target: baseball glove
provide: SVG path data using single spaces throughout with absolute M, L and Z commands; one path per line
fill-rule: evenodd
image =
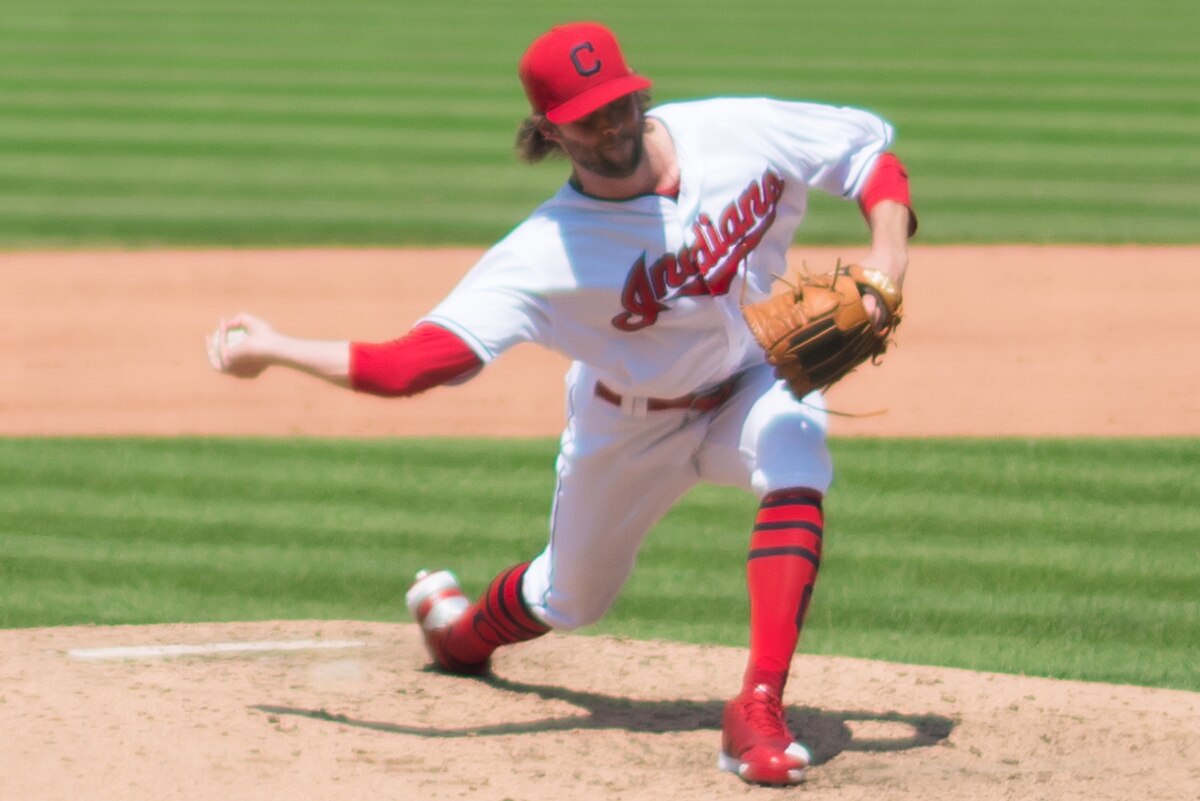
M 742 306 L 742 312 L 754 337 L 766 353 L 767 361 L 776 368 L 776 375 L 787 383 L 795 397 L 802 398 L 815 389 L 826 389 L 870 358 L 872 362 L 886 351 L 892 333 L 902 318 L 901 292 L 885 273 L 855 265 L 843 265 L 839 262 L 832 272 L 816 275 L 793 273 L 793 279 L 780 278 L 790 289 L 758 303 Z M 881 327 L 877 329 L 872 323 L 863 303 L 864 293 L 872 293 L 884 313 Z

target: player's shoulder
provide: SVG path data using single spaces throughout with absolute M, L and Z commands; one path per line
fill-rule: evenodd
M 863 112 L 864 110 L 841 105 L 836 105 L 810 100 L 777 97 L 766 95 L 731 95 L 667 102 L 653 107 L 648 114 L 669 121 L 674 119 L 703 118 L 737 124 L 738 120 L 757 115 L 765 116 L 807 114 L 818 116 L 851 112 Z
M 655 106 L 649 110 L 649 115 L 667 120 L 697 118 L 727 119 L 731 113 L 737 114 L 764 108 L 770 103 L 770 98 L 759 96 L 716 96 L 712 97 L 672 101 Z
M 766 132 L 781 127 L 770 98 L 758 96 L 720 96 L 664 103 L 649 110 L 648 117 L 663 123 L 680 149 L 703 151 L 716 146 L 725 152 L 745 147 L 758 149 Z
M 775 147 L 782 141 L 790 145 L 814 140 L 837 139 L 856 132 L 884 137 L 890 136 L 890 124 L 872 112 L 849 106 L 840 106 L 806 100 L 785 99 L 769 96 L 724 96 L 695 100 L 666 103 L 650 110 L 649 116 L 661 120 L 679 144 L 695 143 L 698 148 L 718 143 L 726 148 L 740 143 L 752 148 Z
M 539 275 L 564 259 L 564 249 L 563 238 L 565 229 L 570 227 L 572 218 L 582 212 L 574 207 L 579 204 L 571 192 L 562 190 L 544 201 L 487 250 L 481 262 L 491 268 Z
M 752 136 L 761 131 L 778 127 L 796 115 L 815 112 L 824 107 L 804 101 L 788 100 L 762 95 L 750 96 L 720 96 L 664 103 L 651 109 L 647 115 L 662 121 L 673 132 L 693 132 L 706 138 L 726 139 L 731 136 Z

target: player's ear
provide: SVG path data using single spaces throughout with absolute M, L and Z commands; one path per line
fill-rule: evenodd
M 538 133 L 546 140 L 561 144 L 562 140 L 562 136 L 557 126 L 543 117 L 538 123 Z

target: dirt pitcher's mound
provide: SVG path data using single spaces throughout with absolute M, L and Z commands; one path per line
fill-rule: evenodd
M 356 622 L 278 622 L 211 625 L 37 629 L 0 632 L 0 798 L 232 801 L 239 799 L 606 799 L 741 799 L 757 791 L 715 768 L 722 704 L 739 680 L 745 654 L 740 649 L 557 635 L 510 649 L 497 660 L 495 678 L 476 680 L 430 673 L 414 626 Z M 799 655 L 788 690 L 791 724 L 817 755 L 803 792 L 830 799 L 1192 799 L 1200 782 L 1200 694 L 977 673 Z

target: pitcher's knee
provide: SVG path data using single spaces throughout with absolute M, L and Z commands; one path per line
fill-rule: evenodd
M 596 581 L 597 575 L 569 569 L 564 577 L 562 567 L 557 572 L 553 567 L 549 548 L 532 561 L 525 575 L 522 590 L 525 602 L 532 614 L 554 629 L 569 630 L 588 626 L 602 619 L 614 602 L 623 582 L 612 580 Z
M 601 620 L 611 607 L 613 599 L 584 597 L 567 598 L 555 593 L 552 588 L 537 611 L 538 615 L 556 630 L 568 630 L 580 628 L 596 623 Z

